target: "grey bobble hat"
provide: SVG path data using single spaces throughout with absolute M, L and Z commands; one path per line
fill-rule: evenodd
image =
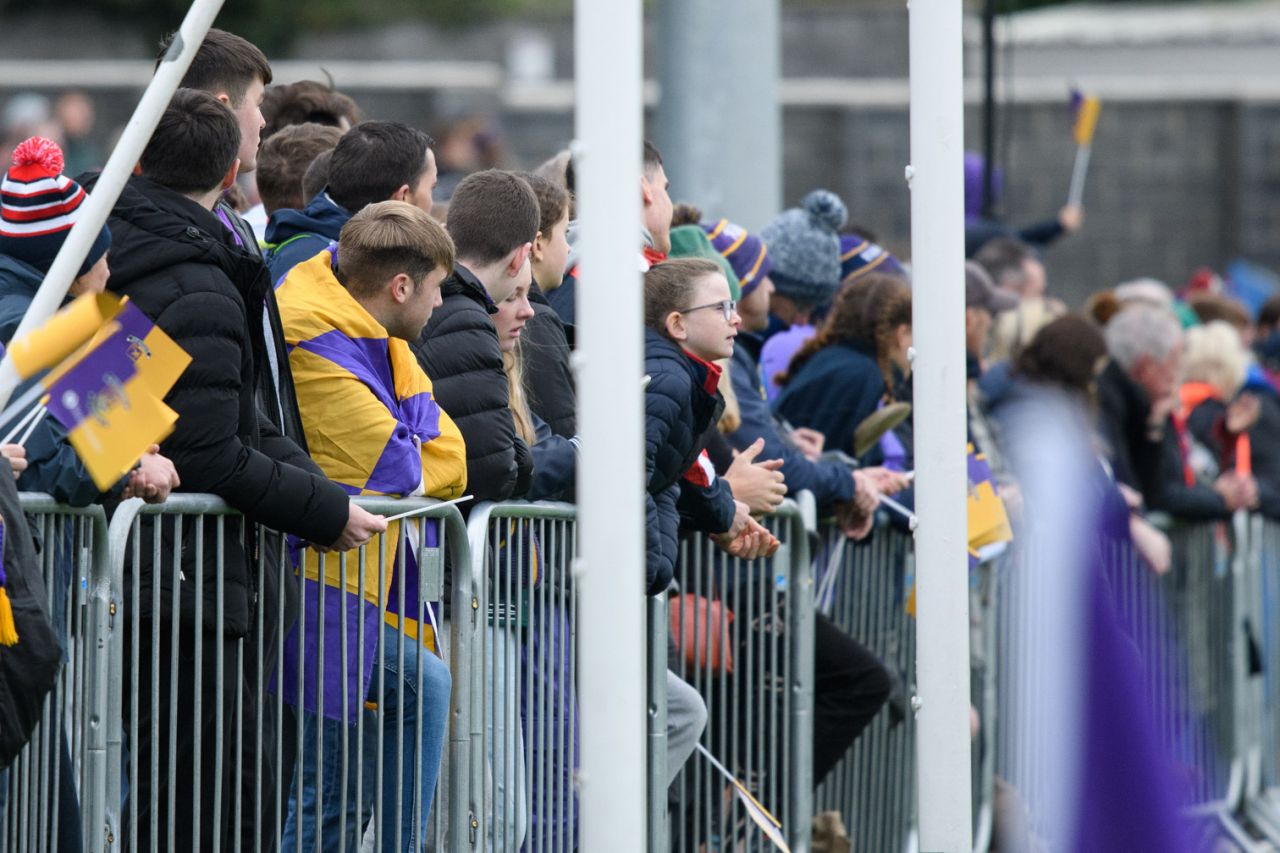
M 778 293 L 805 305 L 824 305 L 833 298 L 840 285 L 842 275 L 839 230 L 846 222 L 847 210 L 842 200 L 830 191 L 819 189 L 809 193 L 803 198 L 799 207 L 788 209 L 776 217 L 761 230 L 760 235 L 767 247 L 774 266 L 770 276 Z

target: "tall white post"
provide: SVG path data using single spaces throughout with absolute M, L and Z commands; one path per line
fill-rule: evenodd
M 104 224 L 174 92 L 179 85 L 222 5 L 224 0 L 195 0 L 184 19 L 170 47 L 115 147 L 43 282 L 13 336 L 15 340 L 41 325 L 57 311 L 97 235 Z M 20 380 L 7 354 L 0 364 L 0 409 L 5 406 Z
M 641 0 L 578 0 L 575 7 L 576 152 L 575 161 L 577 204 L 582 249 L 576 311 L 578 427 L 583 447 L 578 469 L 579 542 L 579 653 L 581 850 L 641 853 L 645 848 L 646 789 L 645 610 L 645 545 L 642 292 L 638 263 L 641 236 L 642 26 Z
M 917 629 L 917 765 L 920 848 L 923 853 L 970 851 L 972 842 L 969 706 L 969 642 L 966 503 L 967 493 L 965 397 L 964 284 L 962 3 L 958 0 L 913 0 L 909 19 L 911 196 L 912 222 L 915 453 L 916 459 L 916 509 L 920 522 L 916 537 Z

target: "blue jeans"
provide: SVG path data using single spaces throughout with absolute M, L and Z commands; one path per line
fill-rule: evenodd
M 405 638 L 403 671 L 399 671 L 399 630 L 383 625 L 381 659 L 386 684 L 378 697 L 378 673 L 374 672 L 370 697 L 375 698 L 384 718 L 381 750 L 377 741 L 377 712 L 363 711 L 363 743 L 358 754 L 355 728 L 339 721 L 299 712 L 303 737 L 295 784 L 301 784 L 302 809 L 299 815 L 296 788 L 290 796 L 281 849 L 294 850 L 301 834 L 303 850 L 354 853 L 359 850 L 365 827 L 374 811 L 378 755 L 382 760 L 382 824 L 376 828 L 381 852 L 421 851 L 425 845 L 426 828 L 441 761 L 449 712 L 451 677 L 447 666 L 424 647 L 421 653 L 421 694 L 420 698 L 417 649 L 413 640 Z M 419 821 L 414 825 L 415 783 L 420 784 Z M 344 728 L 347 736 L 346 779 L 342 779 Z M 322 761 L 317 761 L 316 740 L 323 734 Z M 354 799 L 358 773 L 361 790 L 359 809 Z M 340 833 L 345 786 L 345 834 Z M 421 744 L 414 742 L 421 712 Z M 316 825 L 317 803 L 321 811 L 320 827 Z M 398 827 L 401 844 L 395 845 Z

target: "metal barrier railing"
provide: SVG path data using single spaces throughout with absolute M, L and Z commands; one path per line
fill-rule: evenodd
M 1254 674 L 1245 707 L 1254 710 L 1252 721 L 1257 749 L 1251 753 L 1247 769 L 1247 816 L 1273 844 L 1280 844 L 1280 670 L 1280 612 L 1280 522 L 1259 516 L 1250 519 L 1249 536 L 1250 551 L 1247 565 L 1253 566 L 1250 593 L 1247 597 L 1249 623 L 1254 626 L 1261 650 L 1262 672 Z
M 86 849 L 275 849 L 284 835 L 289 849 L 310 849 L 302 825 L 335 830 L 348 850 L 379 840 L 400 850 L 424 820 L 422 787 L 395 798 L 383 779 L 425 730 L 421 716 L 408 726 L 379 698 L 410 663 L 420 690 L 431 636 L 452 664 L 448 744 L 427 846 L 440 850 L 573 851 L 577 841 L 576 605 L 572 587 L 577 511 L 567 503 L 480 505 L 465 528 L 456 508 L 421 500 L 359 499 L 366 510 L 387 514 L 429 506 L 422 532 L 411 549 L 382 541 L 347 555 L 317 555 L 265 530 L 252 537 L 236 512 L 208 495 L 174 495 L 166 505 L 124 502 L 109 525 L 101 509 L 61 507 L 46 495 L 22 495 L 56 619 L 66 618 L 67 663 L 28 747 L 8 770 L 7 803 L 0 815 L 0 850 L 54 850 L 67 831 L 61 806 L 76 796 Z M 910 696 L 914 667 L 911 537 L 884 527 L 856 546 L 831 527 L 815 538 L 799 507 L 790 503 L 766 522 L 783 543 L 775 558 L 748 563 L 730 558 L 700 537 L 683 542 L 676 592 L 650 602 L 650 849 L 765 849 L 727 783 L 695 756 L 669 793 L 665 788 L 666 666 L 681 672 L 705 699 L 710 717 L 701 741 L 777 817 L 794 849 L 806 849 L 812 813 L 832 808 L 845 816 L 854 850 L 908 850 L 914 840 L 914 748 L 909 707 L 874 719 L 815 795 L 809 785 L 812 759 L 814 580 L 832 621 L 898 671 Z M 1159 578 L 1126 546 L 1108 558 L 1113 601 L 1144 662 L 1163 739 L 1192 787 L 1196 815 L 1248 850 L 1259 833 L 1280 844 L 1280 679 L 1271 663 L 1280 659 L 1280 522 L 1240 515 L 1230 524 L 1175 527 L 1173 571 Z M 1017 750 L 1035 740 L 1004 687 L 1028 651 L 1015 645 L 1029 628 L 1018 608 L 1028 580 L 1017 547 L 1009 559 L 978 567 L 972 583 L 974 700 L 982 725 L 975 743 L 975 849 L 986 849 L 993 833 L 993 783 L 999 775 L 1027 802 L 1056 783 Z M 228 554 L 244 546 L 256 577 L 251 618 L 228 632 Z M 306 792 L 291 768 L 326 749 L 332 753 L 337 805 Z M 323 690 L 326 661 L 368 682 L 373 710 Z M 385 590 L 367 620 L 324 622 L 334 603 L 360 611 L 361 589 Z M 453 570 L 447 636 L 437 636 L 424 602 L 441 600 L 446 563 Z M 311 688 L 313 717 L 341 705 L 336 741 L 294 707 Z M 390 655 L 375 667 L 364 640 L 398 612 L 406 616 L 381 645 Z M 304 587 L 298 625 L 287 635 L 289 584 Z M 307 587 L 294 572 L 295 559 L 315 577 L 336 580 Z M 201 808 L 181 810 L 178 773 Z M 189 763 L 180 763 L 175 750 L 189 731 Z M 191 724 L 214 706 L 208 733 Z M 811 570 L 811 536 L 819 543 Z
M 831 591 L 817 605 L 843 630 L 895 670 L 910 692 L 914 684 L 915 658 L 914 620 L 908 612 L 914 574 L 911 537 L 886 526 L 878 527 L 866 543 L 852 544 L 839 529 L 829 526 L 822 529 L 822 542 L 817 560 L 820 588 Z M 899 715 L 882 711 L 864 731 L 822 785 L 817 794 L 818 809 L 841 812 L 854 850 L 907 851 L 912 843 L 915 825 L 915 760 L 913 715 L 904 708 Z
M 484 674 L 472 680 L 473 706 L 484 711 L 472 718 L 472 800 L 489 821 L 477 840 L 478 849 L 557 851 L 576 850 L 577 803 L 572 779 L 578 763 L 575 630 L 576 608 L 571 567 L 576 543 L 576 510 L 572 505 L 512 503 L 478 505 L 471 513 L 469 530 L 479 578 L 477 597 L 484 624 L 476 640 Z M 724 737 L 730 717 L 713 713 L 703 741 L 746 777 L 770 780 L 762 798 L 771 807 L 778 795 L 784 824 L 795 839 L 808 838 L 807 785 L 792 786 L 792 780 L 807 778 L 811 671 L 811 609 L 785 603 L 811 601 L 807 540 L 799 509 L 789 502 L 779 515 L 766 521 L 784 543 L 777 556 L 758 566 L 724 558 L 707 543 L 705 553 L 686 544 L 682 553 L 683 578 L 714 562 L 728 607 L 740 600 L 761 612 L 745 608 L 732 651 L 743 663 L 732 688 L 716 693 L 710 676 L 689 678 L 713 708 L 735 709 L 732 719 L 746 723 L 754 713 L 769 723 L 748 752 L 743 736 Z M 666 782 L 667 598 L 657 596 L 649 601 L 649 850 L 663 850 L 698 813 L 706 826 L 740 824 L 745 816 L 730 803 L 718 803 L 726 785 L 711 783 L 711 767 L 698 767 L 696 783 L 687 774 L 673 794 L 680 804 L 671 816 Z M 763 625 L 787 624 L 787 630 L 767 643 L 752 637 L 752 619 Z M 714 786 L 717 804 L 706 810 L 687 808 L 695 784 L 709 794 Z M 750 706 L 739 700 L 750 683 L 781 687 L 770 700 L 763 689 Z M 739 586 L 725 579 L 754 572 L 756 578 Z M 691 633 L 708 629 L 691 622 Z
M 708 720 L 701 742 L 779 821 L 792 849 L 807 850 L 813 812 L 811 779 L 814 654 L 813 590 L 806 525 L 801 507 L 790 500 L 763 521 L 782 544 L 773 558 L 747 562 L 727 556 L 702 535 L 683 539 L 676 576 L 677 588 L 667 599 L 677 659 L 671 666 L 706 700 Z M 742 803 L 716 769 L 695 754 L 674 785 L 671 831 L 676 851 L 772 849 L 749 821 Z
M 476 598 L 481 616 L 474 645 L 482 662 L 470 684 L 475 714 L 472 719 L 472 772 L 470 796 L 486 825 L 475 840 L 476 851 L 573 851 L 577 845 L 577 802 L 573 779 L 578 763 L 576 676 L 576 604 L 571 567 L 576 550 L 576 508 L 569 504 L 511 502 L 477 505 L 469 515 L 470 550 L 476 561 Z
M 1146 689 L 1161 743 L 1188 798 L 1187 821 L 1209 846 L 1224 836 L 1236 849 L 1261 850 L 1241 815 L 1249 795 L 1249 817 L 1266 832 L 1264 818 L 1271 812 L 1261 781 L 1275 772 L 1267 769 L 1266 725 L 1277 718 L 1265 708 L 1262 679 L 1275 642 L 1265 614 L 1276 591 L 1264 553 L 1276 554 L 1264 540 L 1262 520 L 1239 513 L 1231 522 L 1172 525 L 1168 531 L 1173 553 L 1172 569 L 1161 577 L 1142 559 L 1131 543 L 1110 542 L 1098 555 L 1118 623 L 1133 646 L 1116 654 L 1136 654 L 1147 682 Z M 999 608 L 1002 655 L 1000 673 L 999 775 L 1006 780 L 1027 826 L 1020 828 L 1032 838 L 1043 830 L 1041 804 L 1055 801 L 1063 780 L 1039 759 L 1034 745 L 1052 737 L 1034 711 L 1019 702 L 1036 693 L 1035 662 L 1044 660 L 1031 601 L 1042 594 L 1036 572 L 1026 571 L 1036 556 L 1019 546 L 1005 583 Z
M 470 680 L 470 628 L 455 618 L 448 640 L 436 633 L 429 603 L 440 600 L 446 551 L 452 558 L 452 601 L 455 614 L 472 610 L 471 560 L 464 526 L 456 508 L 418 499 L 356 499 L 369 512 L 390 515 L 422 507 L 416 524 L 400 523 L 359 551 L 328 555 L 247 524 L 234 510 L 213 496 L 178 494 L 159 506 L 129 500 L 118 508 L 110 526 L 110 560 L 123 603 L 123 626 L 113 637 L 110 732 L 123 730 L 125 755 L 107 772 L 107 800 L 122 803 L 125 849 L 312 849 L 312 836 L 338 849 L 358 850 L 366 836 L 382 849 L 410 849 L 426 824 L 427 777 L 420 770 L 437 766 L 432 749 L 448 750 L 451 819 L 435 821 L 435 849 L 468 850 L 467 832 L 445 832 L 470 823 L 467 787 L 470 758 L 470 693 L 456 688 L 446 709 L 450 735 L 445 742 L 426 738 L 433 691 Z M 242 597 L 228 588 L 239 553 L 252 586 Z M 436 665 L 428 641 L 451 661 Z M 300 608 L 289 590 L 300 590 Z
M 20 498 L 38 554 L 49 601 L 49 610 L 65 647 L 65 665 L 44 706 L 42 717 L 23 753 L 8 767 L 7 804 L 0 812 L 0 849 L 17 853 L 56 850 L 69 832 L 82 839 L 87 848 L 99 849 L 114 842 L 116 810 L 105 795 L 109 771 L 108 753 L 111 730 L 103 721 L 109 719 L 106 688 L 109 680 L 108 657 L 97 653 L 100 638 L 106 636 L 116 615 L 107 552 L 107 521 L 101 507 L 74 508 L 58 504 L 47 494 L 23 493 Z

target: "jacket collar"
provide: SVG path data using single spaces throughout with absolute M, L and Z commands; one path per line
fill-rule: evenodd
M 117 290 L 131 282 L 181 263 L 199 263 L 217 266 L 241 293 L 249 304 L 259 304 L 265 297 L 271 282 L 265 266 L 256 253 L 235 247 L 232 235 L 215 214 L 187 197 L 140 176 L 132 176 L 111 213 L 113 238 L 128 249 L 113 256 L 110 289 Z M 96 175 L 87 181 L 86 189 L 96 184 Z
M 549 301 L 536 281 L 531 279 L 528 295 L 529 300 L 531 303 L 544 305 L 550 307 Z
M 337 241 L 342 227 L 353 215 L 332 200 L 325 191 L 311 199 L 302 210 L 284 209 L 274 211 L 269 219 L 264 239 L 268 245 L 278 245 L 302 234 L 311 234 Z
M 488 315 L 497 313 L 497 306 L 490 297 L 482 282 L 466 267 L 460 263 L 455 262 L 453 272 L 442 285 L 442 295 L 465 295 L 484 307 Z
M 701 359 L 651 329 L 645 328 L 645 345 L 647 351 L 678 364 L 687 372 L 695 385 L 708 395 L 713 396 L 717 394 L 720 377 L 723 371 L 719 365 Z

